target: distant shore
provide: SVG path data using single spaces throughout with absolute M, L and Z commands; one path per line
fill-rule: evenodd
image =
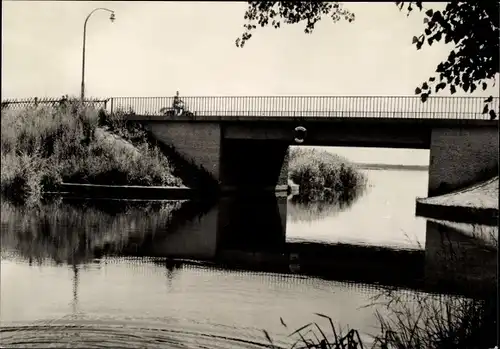
M 422 165 L 410 165 L 388 164 L 384 164 L 358 163 L 354 163 L 355 166 L 359 169 L 369 169 L 392 170 L 396 170 L 419 171 L 428 171 L 429 167 L 430 166 Z

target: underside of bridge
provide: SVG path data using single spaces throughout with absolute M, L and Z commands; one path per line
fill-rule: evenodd
M 223 190 L 228 191 L 236 190 L 252 192 L 256 190 L 286 190 L 287 186 L 288 172 L 288 152 L 289 144 L 283 141 L 223 139 L 221 145 L 220 172 L 220 182 Z

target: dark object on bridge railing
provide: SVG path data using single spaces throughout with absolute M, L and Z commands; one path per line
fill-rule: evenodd
M 67 106 L 80 103 L 79 99 L 73 98 L 69 98 L 67 95 L 60 98 L 38 98 L 38 97 L 23 99 L 6 99 L 1 102 L 1 109 L 4 110 L 9 109 L 14 110 L 19 109 L 36 108 L 40 106 L 63 107 L 67 107 Z M 98 109 L 107 109 L 107 102 L 111 99 L 88 99 L 83 102 L 85 106 L 92 106 Z
M 184 111 L 188 110 L 193 113 L 192 118 L 197 119 L 203 119 L 207 117 L 274 117 L 292 117 L 296 118 L 319 117 L 411 118 L 454 119 L 489 119 L 489 114 L 483 114 L 485 97 L 446 97 L 430 96 L 424 104 L 418 96 L 345 96 L 254 96 L 226 96 L 222 97 L 182 97 L 185 106 Z M 114 97 L 112 99 L 113 110 L 125 110 L 132 109 L 136 115 L 152 116 L 157 115 L 175 115 L 175 111 L 164 107 L 174 105 L 175 97 Z M 499 110 L 499 97 L 492 99 L 490 109 Z

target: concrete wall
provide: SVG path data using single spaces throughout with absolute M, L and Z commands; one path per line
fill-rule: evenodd
M 498 144 L 499 140 L 498 129 L 498 125 L 493 125 L 489 127 L 470 127 L 466 129 L 462 128 L 437 128 L 432 130 L 431 135 L 431 139 L 429 173 L 428 196 L 434 196 L 444 194 L 473 184 L 477 181 L 486 179 L 485 173 L 498 172 L 498 159 L 499 155 Z
M 211 173 L 215 180 L 219 180 L 219 176 L 221 140 L 221 128 L 219 123 L 185 122 L 172 122 L 168 123 L 162 122 L 150 122 L 147 127 L 158 140 L 169 146 L 173 146 L 177 152 L 187 160 L 194 162 L 197 166 L 201 166 L 210 173 Z

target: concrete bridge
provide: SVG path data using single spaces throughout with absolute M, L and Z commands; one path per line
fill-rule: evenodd
M 161 114 L 161 109 L 172 105 L 173 97 L 145 97 L 133 98 L 111 98 L 112 113 L 122 109 L 129 120 L 142 122 L 158 140 L 176 149 L 182 156 L 208 171 L 220 184 L 223 190 L 287 190 L 288 148 L 300 139 L 302 145 L 421 149 L 430 149 L 428 196 L 435 196 L 472 184 L 487 173 L 498 173 L 498 120 L 489 120 L 488 114 L 483 114 L 484 97 L 431 97 L 423 104 L 418 97 L 182 97 L 186 112 L 179 116 Z M 500 98 L 494 98 L 490 107 L 498 111 Z M 302 132 L 296 127 L 303 127 Z

